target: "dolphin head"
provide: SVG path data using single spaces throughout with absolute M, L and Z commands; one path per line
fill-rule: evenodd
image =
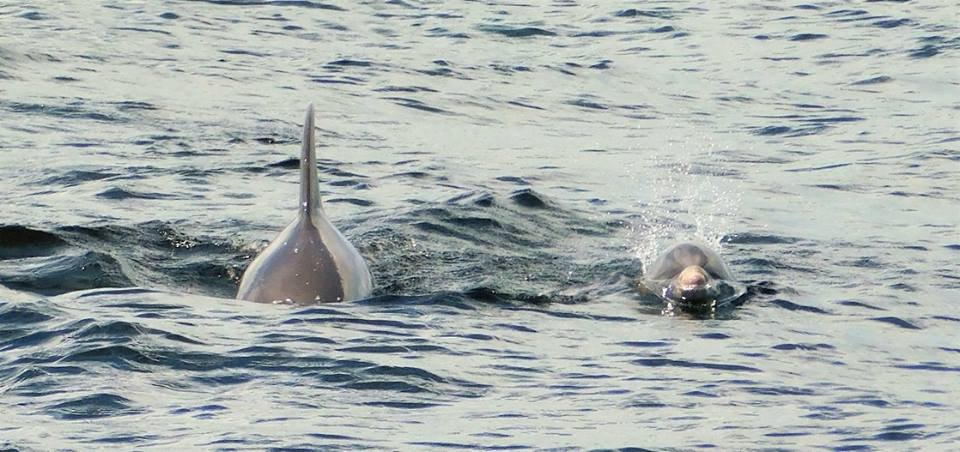
M 665 300 L 690 307 L 712 306 L 716 302 L 728 296 L 731 288 L 729 283 L 733 278 L 723 261 L 714 251 L 702 244 L 690 242 L 683 242 L 670 247 L 661 254 L 648 268 L 643 278 L 645 285 Z

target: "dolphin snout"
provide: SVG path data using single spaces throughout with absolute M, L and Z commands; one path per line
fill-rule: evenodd
M 687 302 L 697 303 L 707 301 L 711 299 L 713 294 L 712 288 L 710 284 L 711 278 L 703 268 L 697 265 L 692 265 L 687 267 L 673 279 L 670 292 L 675 297 Z
M 705 271 L 699 266 L 694 265 L 685 268 L 677 278 L 677 282 L 683 289 L 699 287 L 705 285 L 709 280 L 709 278 Z

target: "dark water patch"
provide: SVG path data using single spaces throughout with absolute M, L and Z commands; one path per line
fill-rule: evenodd
M 508 101 L 507 104 L 508 104 L 525 108 L 533 109 L 538 110 L 545 110 L 544 108 L 528 103 L 517 101 Z
M 68 244 L 58 236 L 49 232 L 32 229 L 18 225 L 2 225 L 0 229 L 0 260 L 7 259 L 16 259 L 30 257 L 48 256 L 55 253 L 61 248 Z
M 208 237 L 183 234 L 165 223 L 154 221 L 126 227 L 114 226 L 90 227 L 69 226 L 61 228 L 58 233 L 62 238 L 74 246 L 82 249 L 106 251 L 111 254 L 110 261 L 116 263 L 117 257 L 122 259 L 123 268 L 131 273 L 117 280 L 106 278 L 105 284 L 77 288 L 77 290 L 104 287 L 131 286 L 130 277 L 154 287 L 168 287 L 178 290 L 198 288 L 203 292 L 213 295 L 232 297 L 245 253 L 238 244 L 226 239 L 213 239 Z M 107 265 L 107 273 L 115 271 L 114 267 Z
M 784 171 L 793 172 L 811 172 L 818 171 L 827 170 L 845 167 L 853 165 L 851 163 L 839 163 L 835 164 L 830 164 L 821 166 L 813 167 L 793 168 L 787 169 Z
M 8 324 L 18 326 L 44 322 L 54 318 L 58 313 L 49 306 L 36 303 L 18 303 L 0 302 L 0 324 Z
M 149 111 L 158 110 L 158 107 L 155 105 L 147 102 L 137 101 L 121 101 L 119 102 L 110 102 L 109 104 L 121 111 L 144 110 Z
M 365 82 L 365 80 L 359 78 L 351 77 L 334 78 L 327 76 L 318 76 L 311 78 L 311 81 L 315 83 L 328 84 L 336 84 L 355 85 L 359 85 Z
M 177 196 L 168 194 L 143 192 L 125 189 L 117 187 L 111 187 L 96 194 L 98 198 L 113 200 L 141 199 L 148 200 L 166 200 L 179 198 Z
M 361 180 L 351 179 L 347 179 L 345 180 L 338 180 L 332 181 L 325 183 L 328 185 L 342 187 L 353 187 L 357 189 L 366 189 L 370 186 L 365 182 Z
M 842 404 L 848 404 L 868 406 L 879 408 L 883 408 L 891 406 L 891 403 L 881 398 L 868 396 L 855 396 L 853 397 L 845 397 L 837 400 L 833 403 Z
M 300 142 L 299 138 L 289 137 L 265 136 L 267 137 L 256 137 L 252 139 L 259 144 L 268 145 L 285 145 L 292 144 Z
M 789 351 L 799 350 L 804 351 L 827 350 L 833 350 L 836 348 L 829 344 L 820 343 L 816 344 L 790 343 L 785 343 L 779 344 L 770 347 L 776 350 Z
M 726 235 L 721 238 L 721 242 L 727 244 L 745 244 L 764 245 L 787 244 L 791 244 L 799 242 L 799 238 L 766 234 L 752 233 L 735 233 Z
M 500 181 L 513 183 L 517 185 L 530 185 L 529 182 L 520 177 L 512 176 L 500 176 L 495 178 L 495 179 Z
M 723 333 L 703 333 L 695 335 L 701 339 L 719 340 L 724 340 L 732 337 L 728 335 Z
M 530 72 L 534 70 L 526 66 L 518 65 L 514 66 L 510 66 L 502 64 L 491 64 L 490 67 L 492 69 L 503 74 L 514 74 L 520 72 Z
M 554 32 L 540 28 L 534 27 L 514 27 L 502 25 L 494 25 L 481 25 L 476 28 L 479 30 L 488 33 L 500 35 L 512 38 L 521 38 L 543 36 L 557 36 Z
M 841 9 L 837 10 L 831 11 L 825 14 L 828 17 L 847 17 L 862 16 L 868 14 L 867 10 L 857 9 Z
M 764 136 L 781 135 L 789 133 L 793 131 L 793 129 L 787 126 L 768 126 L 753 130 L 752 134 Z
M 224 54 L 233 55 L 248 56 L 252 56 L 260 58 L 272 56 L 270 54 L 258 52 L 242 49 L 224 49 L 219 51 Z
M 534 449 L 534 446 L 517 444 L 507 445 L 488 445 L 472 443 L 433 442 L 411 442 L 407 444 L 418 446 L 424 446 L 429 448 L 444 449 L 494 450 L 529 450 Z
M 960 367 L 954 367 L 946 366 L 941 363 L 923 363 L 921 364 L 901 364 L 895 365 L 895 367 L 904 369 L 917 370 L 931 371 L 940 372 L 960 372 Z
M 369 67 L 373 65 L 373 63 L 368 61 L 347 59 L 339 59 L 326 63 L 326 66 L 331 67 Z
M 376 319 L 369 319 L 349 317 L 295 317 L 283 321 L 282 324 L 297 324 L 304 323 L 327 324 L 325 323 L 384 327 L 402 330 L 411 329 L 415 330 L 426 328 L 426 325 L 418 323 L 408 323 L 399 321 Z
M 742 388 L 745 392 L 753 394 L 769 396 L 810 396 L 817 395 L 816 391 L 804 388 L 790 387 L 751 386 L 747 386 Z
M 228 6 L 266 6 L 289 7 L 296 7 L 310 9 L 314 9 L 336 11 L 347 11 L 345 9 L 335 5 L 304 0 L 197 0 L 200 2 Z
M 65 356 L 59 362 L 81 362 L 90 365 L 107 365 L 116 369 L 139 372 L 146 371 L 148 366 L 167 366 L 180 367 L 181 360 L 190 360 L 192 356 L 178 356 L 174 353 L 169 351 L 162 353 L 158 350 L 148 351 L 141 351 L 131 345 L 98 345 L 86 346 L 77 345 Z
M 79 254 L 56 255 L 32 260 L 26 265 L 15 263 L 8 265 L 0 265 L 0 283 L 11 288 L 47 295 L 54 295 L 72 291 L 104 287 L 118 287 L 134 285 L 124 273 L 118 261 L 111 256 L 100 252 L 87 251 Z
M 633 8 L 618 11 L 613 16 L 618 17 L 630 18 L 643 17 L 657 19 L 674 19 L 674 14 L 673 10 L 666 8 L 657 8 L 646 10 L 641 10 Z
M 566 104 L 587 109 L 594 110 L 606 110 L 610 108 L 603 104 L 596 102 L 591 101 L 584 99 L 577 99 L 565 102 Z
M 530 189 L 522 189 L 514 192 L 510 195 L 510 199 L 515 203 L 521 206 L 529 208 L 542 209 L 547 208 L 550 206 L 542 195 Z
M 104 170 L 71 170 L 61 174 L 49 177 L 35 183 L 42 186 L 60 185 L 66 187 L 76 186 L 86 182 L 107 179 L 121 176 L 120 173 Z
M 114 434 L 88 441 L 93 444 L 133 444 L 154 441 L 161 438 L 157 435 L 141 435 Z
M 287 158 L 289 159 L 282 160 L 278 162 L 271 163 L 266 166 L 274 168 L 293 169 L 299 169 L 300 165 L 300 158 Z
M 802 33 L 794 35 L 789 38 L 790 41 L 810 41 L 822 39 L 829 37 L 825 34 L 807 33 Z
M 878 76 L 872 78 L 866 79 L 851 83 L 853 85 L 870 85 L 886 83 L 890 82 L 894 79 L 888 76 Z
M 936 315 L 931 317 L 932 319 L 939 320 L 954 322 L 960 322 L 960 318 L 948 316 L 938 315 Z
M 99 418 L 129 415 L 140 413 L 144 410 L 135 407 L 132 401 L 121 396 L 108 393 L 98 393 L 79 397 L 63 402 L 51 405 L 43 409 L 43 413 L 51 415 L 59 419 L 70 420 L 95 419 Z
M 49 17 L 37 11 L 29 11 L 27 12 L 21 13 L 18 17 L 25 19 L 34 21 L 47 20 L 49 19 Z
M 885 309 L 861 302 L 852 300 L 844 300 L 837 303 L 845 306 L 860 307 L 880 311 L 884 311 Z
M 916 292 L 917 290 L 916 288 L 908 284 L 904 283 L 896 283 L 889 286 L 891 289 L 904 291 L 907 292 Z
M 439 403 L 421 402 L 404 402 L 382 401 L 376 401 L 372 402 L 366 402 L 362 405 L 369 406 L 402 409 L 425 409 L 443 405 Z
M 807 436 L 811 434 L 807 432 L 774 432 L 770 433 L 764 434 L 764 436 L 776 438 L 785 438 L 796 437 Z
M 854 122 L 863 121 L 866 119 L 861 117 L 843 116 L 838 117 L 826 117 L 804 118 L 796 118 L 797 121 L 809 123 L 837 123 Z
M 674 344 L 673 343 L 664 341 L 627 341 L 616 343 L 619 345 L 629 347 L 649 348 L 652 347 L 666 347 Z
M 911 19 L 903 18 L 901 19 L 887 19 L 874 22 L 873 25 L 877 27 L 886 29 L 898 27 L 911 24 L 912 23 Z
M 323 202 L 332 203 L 345 203 L 363 207 L 368 207 L 374 205 L 374 202 L 366 199 L 354 198 L 341 197 L 339 198 L 328 198 Z
M 432 113 L 447 115 L 453 115 L 454 113 L 440 108 L 431 106 L 421 101 L 413 99 L 397 97 L 385 97 L 382 99 L 394 101 L 395 104 L 409 108 Z
M 634 364 L 646 367 L 664 367 L 662 366 L 715 370 L 735 372 L 762 372 L 760 369 L 752 367 L 739 365 L 729 364 L 707 363 L 668 359 L 662 358 L 645 358 L 631 361 Z
M 806 312 L 818 314 L 823 314 L 828 315 L 832 313 L 816 307 L 803 305 L 794 303 L 787 300 L 781 299 L 775 299 L 770 301 L 770 303 L 781 308 L 793 311 Z
M 827 184 L 814 184 L 809 187 L 817 188 L 849 192 L 863 192 L 863 188 L 859 186 L 855 185 L 849 185 Z
M 924 434 L 920 432 L 910 432 L 892 431 L 890 432 L 886 432 L 880 433 L 872 437 L 873 440 L 884 441 L 906 441 L 924 438 Z
M 452 353 L 449 349 L 440 346 L 426 345 L 379 345 L 359 346 L 345 347 L 337 350 L 341 352 L 352 353 L 392 354 L 414 354 L 424 352 L 437 352 Z
M 307 436 L 313 437 L 318 439 L 327 440 L 341 440 L 358 441 L 362 438 L 348 436 L 344 435 L 331 434 L 317 433 L 308 433 Z
M 438 91 L 431 88 L 420 86 L 398 86 L 391 85 L 383 87 L 374 89 L 373 91 L 378 92 L 407 92 L 411 93 L 422 92 L 434 93 Z
M 67 119 L 85 119 L 103 122 L 121 122 L 120 118 L 97 112 L 87 111 L 79 106 L 82 102 L 76 102 L 66 105 L 50 105 L 0 101 L 0 108 L 16 113 L 35 114 Z
M 927 44 L 918 49 L 914 50 L 909 53 L 909 57 L 916 59 L 929 58 L 937 55 L 940 53 L 940 49 L 936 45 Z
M 143 28 L 139 27 L 114 27 L 113 30 L 124 31 L 131 31 L 143 33 L 147 33 L 160 34 L 168 36 L 173 36 L 173 34 L 169 32 L 163 30 Z
M 889 316 L 887 317 L 880 317 L 869 319 L 871 320 L 885 323 L 900 327 L 901 328 L 913 330 L 920 330 L 921 328 L 909 322 L 897 317 Z

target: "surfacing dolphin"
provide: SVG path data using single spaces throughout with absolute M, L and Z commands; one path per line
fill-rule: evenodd
M 304 304 L 357 300 L 368 297 L 372 290 L 372 279 L 365 261 L 357 251 L 326 217 L 323 210 L 319 191 L 315 153 L 314 113 L 313 104 L 309 104 L 304 125 L 300 167 L 300 202 L 297 218 L 289 225 L 253 260 L 242 277 L 237 296 L 238 299 L 260 302 L 282 302 Z
M 745 292 L 738 287 L 731 273 L 718 254 L 704 245 L 691 242 L 682 242 L 668 248 L 653 262 L 643 276 L 641 283 L 648 290 L 669 303 L 692 309 L 714 308 L 739 298 Z

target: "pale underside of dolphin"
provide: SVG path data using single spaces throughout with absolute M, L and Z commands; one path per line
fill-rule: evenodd
M 240 282 L 237 298 L 250 301 L 306 304 L 355 300 L 369 297 L 372 291 L 372 279 L 364 259 L 350 243 L 325 216 L 319 192 L 315 151 L 314 110 L 311 103 L 307 109 L 304 127 L 300 166 L 300 200 L 297 217 L 255 258 L 246 270 Z

